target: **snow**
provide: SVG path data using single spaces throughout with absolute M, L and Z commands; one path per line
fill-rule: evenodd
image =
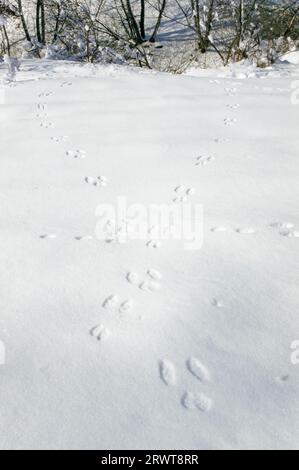
M 299 336 L 298 238 L 299 220 L 298 106 L 291 103 L 292 85 L 299 77 L 299 68 L 295 64 L 282 64 L 254 73 L 249 65 L 176 76 L 117 66 L 89 66 L 68 62 L 23 60 L 15 82 L 5 85 L 4 102 L 0 107 L 1 165 L 0 340 L 5 344 L 6 364 L 0 366 L 1 387 L 0 392 L 1 414 L 0 448 L 5 449 L 299 449 L 299 368 L 290 363 L 291 345 Z M 199 250 L 186 250 L 180 241 L 132 240 L 120 244 L 117 239 L 99 240 L 96 235 L 98 204 L 115 204 L 120 195 L 131 204 L 186 202 L 204 205 L 203 247 Z M 5 66 L 0 65 L 0 79 L 6 74 Z
M 289 62 L 290 64 L 294 64 L 298 65 L 299 63 L 299 51 L 292 51 L 294 52 L 287 53 L 287 54 L 283 56 L 282 60 Z

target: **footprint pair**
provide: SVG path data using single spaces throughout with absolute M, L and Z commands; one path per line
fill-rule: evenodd
M 85 177 L 85 182 L 93 186 L 99 187 L 99 186 L 103 187 L 107 185 L 107 181 L 108 181 L 106 177 L 104 176 L 100 176 L 96 177 L 88 176 L 89 177 Z
M 227 232 L 231 230 L 239 234 L 251 235 L 256 233 L 256 231 L 255 229 L 251 227 L 247 227 L 232 229 L 231 227 L 225 226 L 216 226 L 211 228 L 211 232 L 217 233 L 218 232 Z
M 209 396 L 200 391 L 195 391 L 185 390 L 181 396 L 181 405 L 185 408 L 191 410 L 198 410 L 202 412 L 208 412 L 212 409 L 213 401 Z M 186 364 L 187 371 L 193 375 L 195 379 L 196 379 L 202 383 L 211 382 L 211 376 L 208 368 L 204 365 L 196 357 L 191 357 L 187 359 Z M 165 359 L 160 361 L 159 366 L 160 377 L 166 386 L 173 387 L 177 386 L 177 376 L 176 369 L 173 363 Z
M 195 166 L 204 166 L 211 162 L 215 160 L 215 157 L 213 156 L 200 156 L 196 158 L 196 161 Z
M 103 308 L 108 309 L 114 309 L 118 308 L 119 313 L 123 314 L 129 312 L 133 307 L 133 301 L 129 299 L 126 300 L 122 302 L 119 299 L 117 295 L 114 294 L 110 296 L 103 302 Z
M 146 274 L 142 281 L 138 273 L 134 272 L 128 272 L 126 278 L 129 283 L 134 285 L 138 285 L 139 289 L 140 289 L 147 292 L 154 292 L 160 289 L 161 287 L 160 281 L 162 280 L 162 276 L 159 271 L 158 271 L 154 269 L 149 269 Z
M 118 307 L 119 314 L 124 314 L 128 312 L 132 309 L 133 305 L 132 300 L 127 300 L 120 302 L 117 295 L 110 295 L 104 302 L 102 306 L 106 309 L 114 309 Z M 105 341 L 111 334 L 110 329 L 106 327 L 102 322 L 101 324 L 94 326 L 90 331 L 90 335 L 95 338 L 99 341 Z
M 66 152 L 66 155 L 73 158 L 78 159 L 82 159 L 86 158 L 86 151 L 81 149 L 76 149 L 78 150 L 70 150 Z
M 176 197 L 173 200 L 174 203 L 183 203 L 188 202 L 190 196 L 194 194 L 195 193 L 195 189 L 192 187 L 186 189 L 183 184 L 175 188 L 174 191 L 176 193 Z
M 295 229 L 295 227 L 293 223 L 289 222 L 274 222 L 270 224 L 271 229 L 272 228 L 277 229 L 279 230 L 279 234 L 285 237 L 290 238 L 299 238 L 299 231 Z

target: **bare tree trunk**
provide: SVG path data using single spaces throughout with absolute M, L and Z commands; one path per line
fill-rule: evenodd
M 199 0 L 191 0 L 191 4 L 192 14 L 194 18 L 194 28 L 196 32 L 198 40 L 198 45 L 200 50 L 202 51 L 203 46 L 202 41 L 202 35 L 200 21 L 200 13 Z
M 36 23 L 37 39 L 39 43 L 44 44 L 45 44 L 45 11 L 44 0 L 37 0 L 36 11 Z
M 141 4 L 140 21 L 140 33 L 143 40 L 145 40 L 145 0 L 141 0 Z
M 22 0 L 18 0 L 18 7 L 19 13 L 21 20 L 23 28 L 27 41 L 32 42 L 31 39 L 24 15 L 23 12 Z
M 128 20 L 135 37 L 137 44 L 141 44 L 143 42 L 141 34 L 131 5 L 131 1 L 130 0 L 126 0 L 127 16 Z
M 167 0 L 161 0 L 161 4 L 159 9 L 159 13 L 155 27 L 150 39 L 151 40 L 149 41 L 154 43 L 156 41 L 156 37 L 160 28 L 162 19 L 166 6 L 166 4 Z
M 53 37 L 52 43 L 54 44 L 58 38 L 59 26 L 60 22 L 61 10 L 61 6 L 58 2 L 57 5 L 57 14 L 56 19 L 54 32 Z
M 10 56 L 11 54 L 10 43 L 6 28 L 4 25 L 2 28 L 3 33 L 6 43 L 7 54 Z
M 40 44 L 41 43 L 41 39 L 40 22 L 40 0 L 37 0 L 36 7 L 36 30 L 37 40 Z
M 208 12 L 206 28 L 204 42 L 204 52 L 206 52 L 209 46 L 210 42 L 210 37 L 214 15 L 215 0 L 210 0 L 209 10 Z
M 42 44 L 45 44 L 46 42 L 46 36 L 45 19 L 45 9 L 44 0 L 41 0 L 41 24 L 42 40 Z

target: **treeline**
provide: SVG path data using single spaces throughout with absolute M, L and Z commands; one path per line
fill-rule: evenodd
M 261 66 L 272 62 L 280 55 L 297 46 L 299 37 L 299 0 L 8 0 L 0 0 L 0 26 L 1 32 L 0 55 L 29 55 L 37 57 L 73 58 L 94 62 L 99 60 L 133 62 L 145 67 L 163 69 L 179 72 L 189 64 L 212 54 L 224 65 L 244 59 L 253 59 Z

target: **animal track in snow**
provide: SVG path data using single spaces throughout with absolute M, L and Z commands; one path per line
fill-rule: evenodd
M 289 375 L 285 375 L 281 376 L 276 377 L 276 379 L 275 379 L 278 383 L 282 384 L 283 383 L 287 383 L 285 382 L 289 381 L 290 377 Z
M 224 304 L 223 301 L 222 301 L 218 299 L 214 298 L 212 301 L 212 305 L 215 307 L 221 309 L 219 308 L 223 308 Z
M 128 282 L 134 285 L 138 284 L 139 280 L 139 275 L 137 273 L 133 272 L 129 272 L 129 274 L 128 272 L 126 278 Z
M 85 241 L 92 240 L 93 238 L 93 236 L 89 235 L 85 235 L 81 236 L 77 236 L 76 235 L 75 240 L 80 241 Z
M 47 91 L 49 92 L 43 92 L 38 95 L 39 98 L 49 97 L 53 95 L 55 93 L 51 91 Z
M 103 308 L 108 309 L 115 310 L 118 306 L 119 313 L 123 314 L 131 311 L 133 307 L 133 301 L 130 299 L 125 299 L 127 300 L 121 302 L 119 301 L 119 297 L 117 295 L 113 294 L 108 297 L 103 303 Z
M 121 304 L 119 308 L 119 312 L 123 314 L 131 311 L 133 307 L 133 301 L 130 299 L 128 299 L 121 303 Z
M 113 294 L 114 295 L 110 295 L 108 298 L 107 297 L 103 303 L 103 308 L 112 309 L 116 307 L 119 301 L 119 300 L 117 295 Z
M 100 325 L 93 327 L 90 331 L 91 336 L 95 337 L 97 340 L 101 341 L 105 341 L 109 337 L 111 333 L 109 329 L 104 326 L 105 325 L 101 324 Z
M 208 369 L 196 358 L 194 357 L 190 357 L 187 361 L 186 363 L 187 367 L 191 374 L 201 381 L 203 382 L 205 381 L 209 381 L 210 379 L 210 373 Z
M 137 272 L 131 272 L 127 273 L 126 278 L 128 282 L 134 285 L 138 285 L 139 289 L 143 291 L 149 292 L 153 292 L 158 291 L 161 287 L 161 285 L 159 281 L 162 279 L 162 276 L 157 270 L 151 269 L 149 270 L 148 270 L 145 276 L 141 282 L 140 277 Z
M 293 230 L 281 230 L 280 233 L 282 236 L 289 238 L 299 238 L 299 231 Z
M 216 138 L 215 137 L 214 142 L 219 144 L 228 143 L 230 140 L 227 138 Z
M 240 108 L 240 104 L 236 103 L 237 104 L 227 104 L 227 105 L 226 107 L 233 110 L 236 110 Z
M 49 233 L 51 234 L 44 234 L 40 235 L 40 238 L 43 239 L 53 239 L 57 238 L 57 235 L 53 233 Z
M 68 136 L 54 136 L 50 138 L 52 139 L 51 140 L 57 143 L 66 142 L 68 140 Z
M 154 292 L 160 290 L 161 286 L 160 283 L 159 283 L 155 281 L 145 281 L 141 283 L 139 287 L 142 290 L 148 292 Z
M 157 249 L 161 248 L 162 244 L 159 240 L 149 240 L 146 245 L 147 247 Z
M 181 405 L 188 410 L 196 409 L 202 412 L 209 412 L 213 406 L 213 402 L 211 398 L 199 391 L 185 391 L 181 396 Z M 210 372 L 204 364 L 195 357 L 189 357 L 186 362 L 186 369 L 200 382 L 210 382 L 211 379 Z M 159 361 L 159 372 L 161 380 L 163 381 L 165 385 L 174 387 L 177 383 L 177 372 L 173 363 L 167 359 Z
M 38 103 L 37 106 L 38 110 L 43 111 L 47 110 L 46 109 L 46 104 L 44 103 Z
M 56 125 L 52 122 L 44 121 L 45 122 L 41 122 L 40 127 L 47 128 L 45 129 L 52 128 Z
M 174 191 L 176 193 L 176 197 L 173 200 L 174 203 L 183 203 L 188 202 L 190 196 L 191 196 L 195 193 L 195 189 L 192 187 L 186 189 L 184 185 L 180 185 L 175 188 Z
M 269 225 L 269 226 L 278 230 L 280 235 L 281 235 L 288 238 L 299 238 L 299 231 L 295 230 L 295 226 L 293 223 L 289 222 L 274 222 Z
M 59 86 L 62 87 L 68 87 L 73 85 L 72 82 L 64 82 Z
M 237 121 L 237 119 L 235 118 L 230 118 L 228 117 L 224 119 L 224 123 L 226 126 L 230 126 L 229 127 L 234 125 Z
M 176 383 L 176 371 L 175 367 L 173 363 L 167 360 L 164 360 L 160 361 L 159 366 L 160 376 L 163 382 L 168 386 L 174 386 Z
M 111 334 L 115 325 L 120 321 L 125 321 L 131 317 L 126 314 L 130 313 L 134 305 L 133 300 L 130 299 L 120 300 L 118 295 L 112 294 L 105 299 L 102 305 L 103 308 L 109 311 L 105 314 L 106 320 L 95 326 L 90 330 L 90 334 L 94 337 L 100 341 L 106 340 Z
M 198 166 L 204 166 L 211 162 L 215 160 L 215 157 L 211 156 L 200 156 L 196 158 L 196 161 L 195 165 Z
M 202 393 L 185 392 L 182 397 L 181 404 L 182 402 L 183 407 L 190 410 L 191 409 L 196 409 L 196 408 L 202 412 L 209 412 L 211 409 L 213 404 L 211 398 Z
M 235 231 L 240 234 L 254 234 L 256 233 L 255 229 L 254 229 L 251 227 L 245 227 L 243 228 L 237 228 Z
M 157 281 L 163 280 L 162 279 L 162 274 L 158 271 L 154 269 L 149 269 L 147 272 L 148 275 L 153 279 Z
M 108 219 L 102 227 L 101 232 L 97 234 L 99 238 L 110 244 L 113 243 L 125 243 L 127 240 L 128 225 L 127 222 L 123 221 L 119 224 L 117 221 Z
M 274 222 L 269 225 L 272 228 L 283 229 L 292 229 L 294 228 L 294 224 L 289 222 Z
M 95 177 L 87 176 L 89 177 L 85 177 L 85 182 L 90 185 L 100 187 L 105 187 L 107 184 L 108 179 L 104 176 Z
M 216 227 L 212 227 L 211 230 L 211 231 L 215 233 L 222 232 L 220 233 L 227 232 L 229 230 L 228 227 L 224 226 L 214 226 Z
M 239 234 L 255 234 L 256 232 L 256 230 L 254 228 L 250 227 L 245 227 L 243 228 L 236 228 L 234 231 Z M 215 226 L 210 229 L 211 232 L 216 233 L 224 233 L 229 231 L 230 229 L 230 227 L 224 226 Z
M 234 87 L 228 87 L 230 88 L 225 88 L 225 91 L 228 96 L 235 97 L 237 93 L 237 89 Z
M 46 113 L 40 113 L 36 114 L 36 117 L 39 119 L 44 119 L 48 118 L 48 114 Z
M 67 156 L 77 159 L 82 159 L 86 158 L 86 151 L 81 149 L 76 149 L 78 150 L 68 150 L 66 153 Z

